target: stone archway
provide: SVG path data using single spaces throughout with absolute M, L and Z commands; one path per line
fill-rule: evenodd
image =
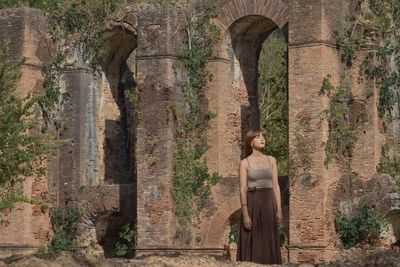
M 113 257 L 116 242 L 119 241 L 119 234 L 128 223 L 130 227 L 135 227 L 136 223 L 136 189 L 130 185 L 110 185 L 106 186 L 87 186 L 81 189 L 78 196 L 79 202 L 77 204 L 82 220 L 80 228 L 81 233 L 79 239 L 82 249 L 89 254 L 99 254 L 108 257 Z
M 211 126 L 208 132 L 208 142 L 211 148 L 206 152 L 210 170 L 218 171 L 222 176 L 237 176 L 237 164 L 240 160 L 242 137 L 247 129 L 259 127 L 259 121 L 257 97 L 257 84 L 258 76 L 257 65 L 262 43 L 272 31 L 278 28 L 285 32 L 288 24 L 288 13 L 286 4 L 281 1 L 265 0 L 254 0 L 250 1 L 240 0 L 228 1 L 218 7 L 219 16 L 212 21 L 220 28 L 221 38 L 214 48 L 214 54 L 209 64 L 209 68 L 214 77 L 208 87 L 206 93 L 209 109 L 218 115 L 211 122 Z
M 222 248 L 223 244 L 223 240 L 226 224 L 231 215 L 240 210 L 240 203 L 239 198 L 234 196 L 228 199 L 220 206 L 218 210 L 214 215 L 209 226 L 205 240 L 205 246 L 213 247 L 219 244 Z
M 207 89 L 206 94 L 209 109 L 217 114 L 216 118 L 211 121 L 211 126 L 208 132 L 208 139 L 209 149 L 207 153 L 207 160 L 211 170 L 217 171 L 225 177 L 237 177 L 238 164 L 241 158 L 241 148 L 244 133 L 250 128 L 259 127 L 258 102 L 257 98 L 258 64 L 258 59 L 262 44 L 271 32 L 279 28 L 287 38 L 288 22 L 288 7 L 284 2 L 271 0 L 235 0 L 227 1 L 218 7 L 218 17 L 213 21 L 219 28 L 221 32 L 221 38 L 214 48 L 214 54 L 209 64 L 209 69 L 213 75 L 213 79 Z M 235 212 L 240 211 L 239 192 L 238 183 L 236 183 L 234 192 L 231 197 L 220 202 L 216 193 L 214 197 L 218 208 L 210 220 L 204 245 L 210 247 L 222 247 L 225 231 L 231 217 Z M 214 190 L 219 191 L 224 190 L 222 183 L 220 188 Z M 226 190 L 232 193 L 232 188 Z
M 220 27 L 221 33 L 225 33 L 232 24 L 236 21 L 244 17 L 249 16 L 263 16 L 270 19 L 276 23 L 279 28 L 283 29 L 288 22 L 288 10 L 287 6 L 283 1 L 277 0 L 235 0 L 231 1 L 226 1 L 223 5 L 219 6 L 218 11 L 219 16 L 213 22 Z

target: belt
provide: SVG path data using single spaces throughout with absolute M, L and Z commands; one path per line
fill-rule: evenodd
M 248 187 L 248 190 L 247 191 L 252 193 L 253 192 L 254 192 L 258 189 L 254 186 L 252 187 Z
M 272 186 L 271 188 L 267 187 L 260 187 L 258 188 L 255 186 L 251 187 L 248 187 L 247 191 L 251 193 L 253 193 L 257 191 L 258 190 L 263 190 L 272 189 Z

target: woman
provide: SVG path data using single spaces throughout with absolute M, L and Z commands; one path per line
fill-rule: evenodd
M 250 130 L 246 135 L 245 140 L 245 158 L 240 162 L 239 171 L 240 199 L 242 212 L 241 214 L 239 239 L 237 257 L 237 261 L 250 261 L 258 263 L 271 264 L 281 264 L 281 257 L 278 230 L 278 225 L 282 220 L 281 199 L 278 181 L 278 175 L 276 161 L 272 156 L 266 156 L 263 152 L 265 145 L 264 131 L 258 130 L 254 131 Z

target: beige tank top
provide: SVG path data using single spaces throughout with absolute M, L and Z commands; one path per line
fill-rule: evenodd
M 254 169 L 250 166 L 250 162 L 248 158 L 247 159 L 248 163 L 248 167 L 247 176 L 248 180 L 247 181 L 248 187 L 265 188 L 272 188 L 272 177 L 273 175 L 270 161 L 268 158 L 269 165 L 267 168 L 261 169 Z

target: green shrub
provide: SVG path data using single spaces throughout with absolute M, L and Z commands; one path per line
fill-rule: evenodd
M 126 256 L 132 251 L 133 247 L 133 243 L 135 235 L 135 233 L 133 229 L 132 228 L 131 224 L 126 224 L 126 225 L 122 227 L 121 231 L 119 234 L 119 236 L 121 240 L 116 243 L 115 248 L 115 256 L 119 257 L 123 257 Z
M 388 224 L 381 214 L 367 203 L 361 203 L 360 207 L 357 210 L 353 217 L 349 217 L 339 211 L 335 216 L 335 227 L 336 231 L 339 236 L 344 248 L 348 248 L 358 246 L 368 245 L 372 245 L 376 244 L 381 237 L 382 232 Z
M 240 232 L 240 227 L 238 224 L 236 227 L 232 227 L 228 235 L 228 242 L 229 244 L 234 243 L 238 244 Z
M 77 210 L 73 208 L 54 208 L 51 212 L 51 222 L 54 233 L 52 240 L 48 248 L 49 252 L 59 252 L 63 251 L 70 252 L 75 252 L 75 243 L 78 232 L 79 227 L 79 214 Z
M 268 155 L 273 155 L 277 160 L 278 173 L 283 176 L 288 175 L 288 161 L 287 157 L 288 153 L 288 122 L 287 83 L 287 44 L 282 32 L 278 29 L 271 33 L 267 38 L 263 44 L 259 55 L 258 68 L 259 75 L 258 82 L 258 103 L 260 118 L 260 126 L 267 131 L 266 142 L 268 145 L 263 152 Z

